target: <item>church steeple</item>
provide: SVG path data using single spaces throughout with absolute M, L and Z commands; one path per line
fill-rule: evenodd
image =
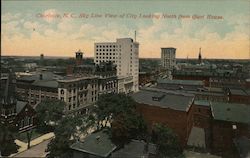
M 17 100 L 16 101 L 15 88 L 15 77 L 10 69 L 10 73 L 9 73 L 6 81 L 5 86 L 4 92 L 0 92 L 2 93 L 1 104 L 6 107 L 7 106 L 11 106 L 16 104 Z
M 199 57 L 198 55 L 199 64 L 203 63 L 202 62 L 201 49 L 200 47 L 199 49 Z

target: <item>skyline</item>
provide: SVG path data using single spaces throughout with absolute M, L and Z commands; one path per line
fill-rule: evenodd
M 200 46 L 202 49 L 202 58 L 249 59 L 250 59 L 250 6 L 250 1 L 241 0 L 237 2 L 226 0 L 218 2 L 214 1 L 210 2 L 186 1 L 179 2 L 169 1 L 158 1 L 154 2 L 146 1 L 139 1 L 135 2 L 129 1 L 109 1 L 107 2 L 94 0 L 96 1 L 72 1 L 74 2 L 61 1 L 2 1 L 3 5 L 2 10 L 2 19 L 1 24 L 2 28 L 1 39 L 2 37 L 1 50 L 3 56 L 38 56 L 43 53 L 46 56 L 59 56 L 72 57 L 79 48 L 84 52 L 86 57 L 94 57 L 94 42 L 115 42 L 117 38 L 124 38 L 129 37 L 134 38 L 134 31 L 137 30 L 137 40 L 140 44 L 139 58 L 160 58 L 161 47 L 176 47 L 177 58 L 197 58 Z M 221 16 L 224 19 L 207 19 L 207 15 Z M 176 18 L 170 18 L 162 19 L 163 14 L 176 15 Z M 190 19 L 178 19 L 178 15 L 191 15 Z M 69 18 L 56 18 L 56 15 L 62 16 L 66 13 L 72 16 Z M 204 16 L 203 20 L 193 19 L 193 15 Z M 125 14 L 126 18 L 116 18 L 113 16 Z M 39 17 L 39 15 L 54 15 L 51 17 Z M 78 18 L 71 18 L 77 16 L 81 15 L 86 17 Z M 140 14 L 145 17 L 139 18 Z M 91 16 L 92 12 L 95 16 Z M 102 15 L 102 17 L 97 16 Z

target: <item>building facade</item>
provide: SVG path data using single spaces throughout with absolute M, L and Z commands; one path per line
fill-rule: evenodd
M 117 65 L 117 75 L 118 77 L 125 76 L 133 76 L 133 86 L 132 90 L 134 91 L 138 91 L 139 87 L 139 43 L 134 41 L 130 38 L 121 38 L 116 40 L 116 42 L 96 43 L 94 45 L 94 50 L 95 58 L 94 60 L 95 64 L 99 64 L 102 62 L 106 62 L 110 61 Z
M 65 112 L 67 114 L 72 114 L 70 113 L 78 114 L 82 114 L 87 113 L 89 106 L 93 105 L 97 100 L 99 91 L 98 86 L 98 77 L 92 76 L 70 76 L 72 77 L 68 76 L 63 79 L 58 80 L 58 98 L 66 103 Z
M 161 48 L 161 61 L 162 67 L 163 67 L 169 70 L 172 70 L 176 64 L 176 48 Z

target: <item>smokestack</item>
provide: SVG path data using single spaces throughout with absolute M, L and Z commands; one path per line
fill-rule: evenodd
M 136 29 L 135 31 L 135 37 L 134 38 L 136 43 Z

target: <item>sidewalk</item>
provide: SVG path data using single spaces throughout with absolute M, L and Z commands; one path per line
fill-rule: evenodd
M 32 140 L 30 143 L 31 147 L 39 144 L 45 141 L 54 137 L 54 133 L 52 132 L 50 133 L 48 133 L 41 136 Z M 18 146 L 20 146 L 18 150 L 18 153 L 16 153 L 9 156 L 12 157 L 18 154 L 27 150 L 28 145 L 29 144 L 16 139 L 15 142 Z

